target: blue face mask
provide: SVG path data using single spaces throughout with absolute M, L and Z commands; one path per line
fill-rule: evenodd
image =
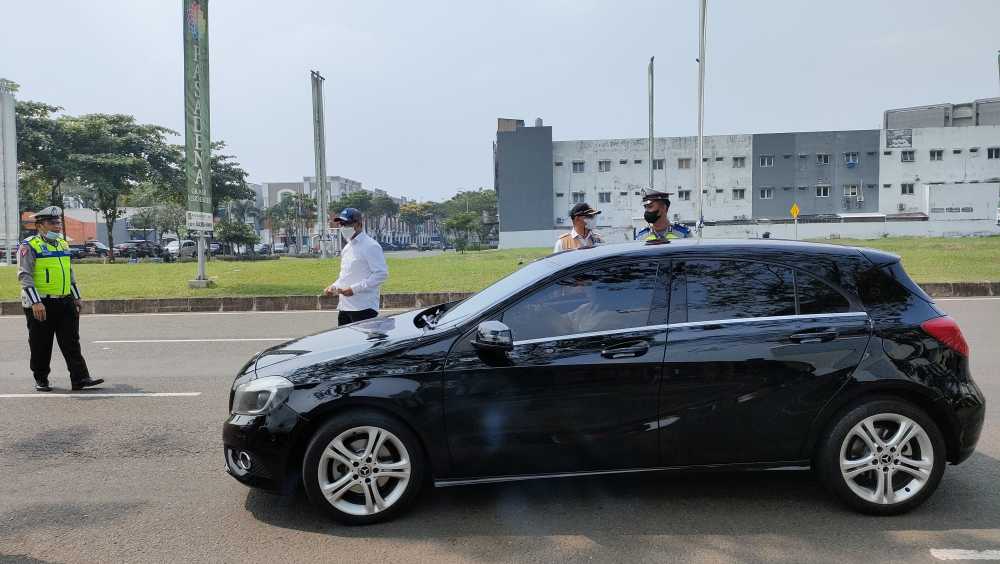
M 50 242 L 54 242 L 53 243 L 61 241 L 63 238 L 63 234 L 53 231 L 49 231 L 45 233 L 44 238 Z

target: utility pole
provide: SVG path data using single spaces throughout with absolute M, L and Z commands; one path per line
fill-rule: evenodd
M 648 126 L 649 130 L 648 135 L 648 171 L 649 177 L 648 190 L 654 190 L 654 175 L 653 168 L 654 150 L 653 146 L 654 140 L 654 57 L 650 57 L 648 68 Z
M 697 235 L 700 240 L 703 234 L 704 212 L 704 173 L 703 169 L 704 159 L 704 93 L 705 55 L 705 40 L 706 20 L 707 0 L 700 0 L 700 23 L 699 48 L 698 111 L 697 173 L 698 212 Z
M 320 249 L 322 258 L 328 258 L 329 254 L 327 242 L 329 230 L 328 225 L 328 196 L 325 143 L 325 120 L 323 102 L 323 84 L 325 79 L 319 72 L 314 70 L 311 73 L 312 95 L 316 186 L 319 192 L 318 205 Z

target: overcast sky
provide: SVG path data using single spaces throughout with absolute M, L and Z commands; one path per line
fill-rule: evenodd
M 212 137 L 226 142 L 256 182 L 295 180 L 314 173 L 309 69 L 325 74 L 329 172 L 420 200 L 445 198 L 460 189 L 492 187 L 492 149 L 497 117 L 543 118 L 557 140 L 646 136 L 646 62 L 656 56 L 656 134 L 662 136 L 696 134 L 697 0 L 565 0 L 510 2 L 452 1 L 210 0 Z M 996 54 L 1000 46 L 1000 0 L 927 1 L 709 0 L 705 134 L 877 128 L 885 108 L 971 100 L 999 95 Z M 70 113 L 121 112 L 183 132 L 181 0 L 2 1 L 0 13 L 0 75 L 20 83 L 19 98 L 56 103 Z

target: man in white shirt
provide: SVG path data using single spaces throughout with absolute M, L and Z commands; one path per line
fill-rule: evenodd
M 602 237 L 592 230 L 596 224 L 596 216 L 602 212 L 592 208 L 589 204 L 582 202 L 573 206 L 569 214 L 573 227 L 569 232 L 564 234 L 557 239 L 553 249 L 553 253 L 581 248 L 589 248 L 603 243 Z
M 379 243 L 363 232 L 363 218 L 361 212 L 354 208 L 346 208 L 333 220 L 337 225 L 354 230 L 341 253 L 340 277 L 324 290 L 324 295 L 338 295 L 338 324 L 343 325 L 376 317 L 380 306 L 380 286 L 388 277 L 388 270 L 383 251 Z

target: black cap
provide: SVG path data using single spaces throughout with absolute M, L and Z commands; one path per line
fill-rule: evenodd
M 643 191 L 642 200 L 642 205 L 646 205 L 649 203 L 656 201 L 663 201 L 669 208 L 670 202 L 669 197 L 671 194 L 666 192 L 654 191 Z
M 344 209 L 336 216 L 332 219 L 336 223 L 351 224 L 360 221 L 362 218 L 362 214 L 358 209 L 349 207 Z
M 582 202 L 577 204 L 572 207 L 569 213 L 569 217 L 572 219 L 579 215 L 592 216 L 600 214 L 601 212 L 592 208 L 590 205 L 584 202 Z

